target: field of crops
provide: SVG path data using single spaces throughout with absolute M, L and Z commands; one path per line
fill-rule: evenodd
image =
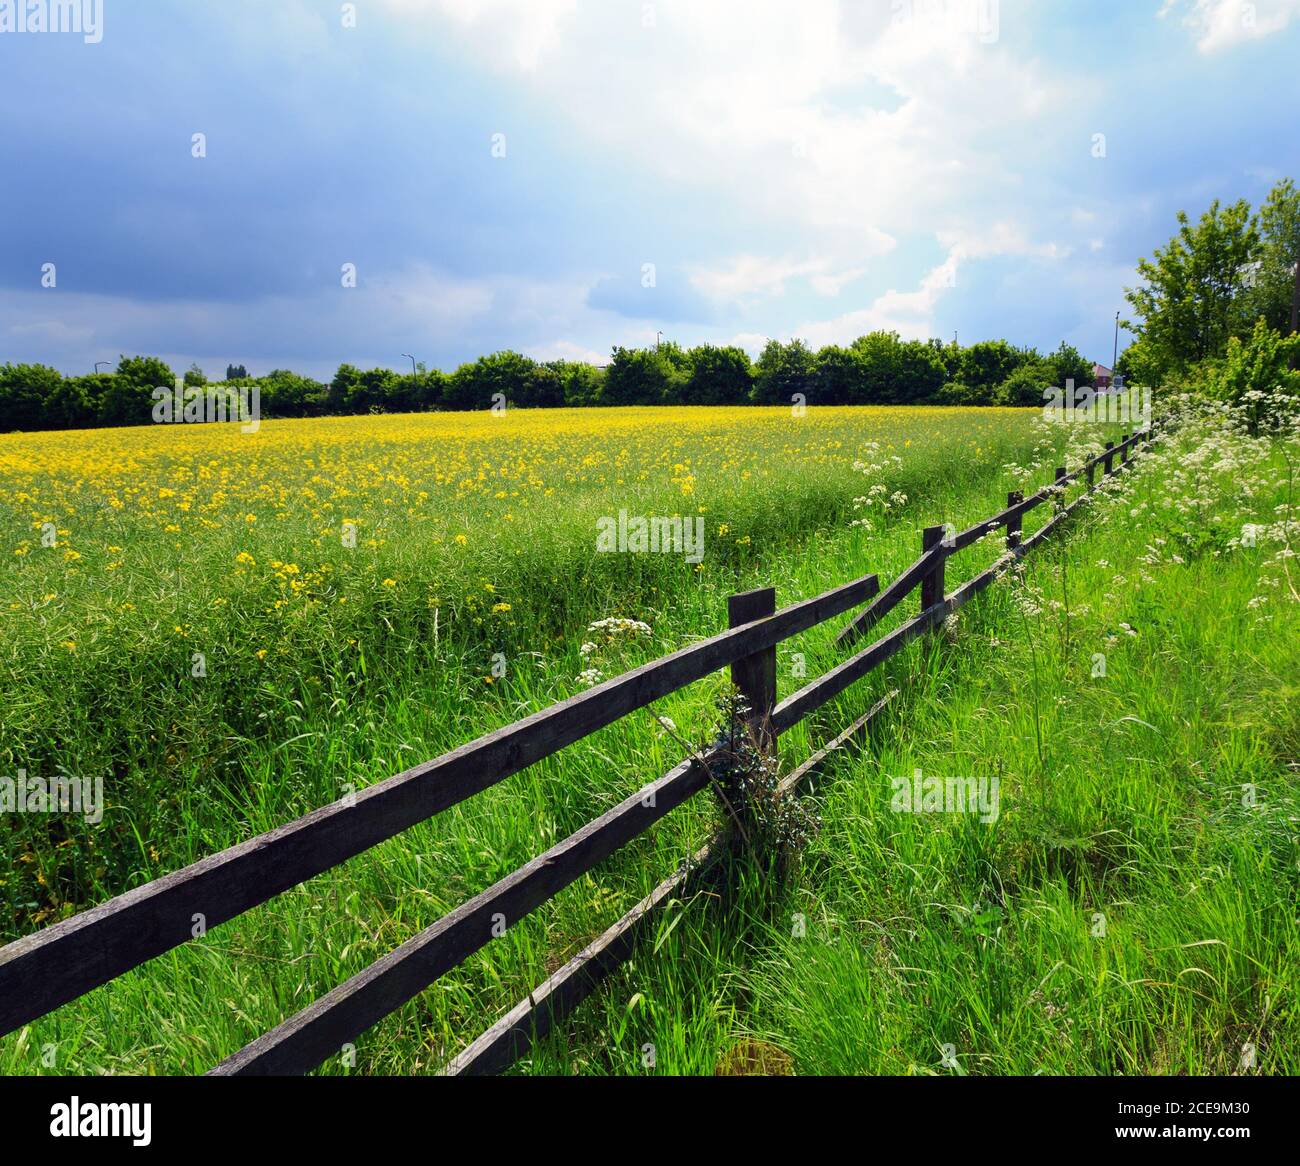
M 3 552 L 0 772 L 103 776 L 107 808 L 100 824 L 66 816 L 5 818 L 0 938 L 14 938 L 297 816 L 611 675 L 724 627 L 727 594 L 771 583 L 785 604 L 874 569 L 886 579 L 917 555 L 921 525 L 967 523 L 1000 509 L 1008 489 L 1043 482 L 1109 433 L 1069 433 L 1015 409 L 664 409 L 350 418 L 263 423 L 258 433 L 191 425 L 0 438 L 0 548 Z M 0 1043 L 0 1072 L 201 1072 L 672 765 L 716 727 L 721 675 L 663 702 L 122 978 Z M 864 968 L 825 939 L 856 927 L 848 886 L 903 908 L 890 837 L 862 805 L 831 805 L 808 875 L 773 902 L 761 874 L 742 882 L 735 913 L 721 924 L 707 904 L 583 1013 L 574 1043 L 561 1036 L 529 1063 L 536 1071 L 644 1072 L 637 1050 L 651 1039 L 662 1071 L 711 1071 L 753 1041 L 788 1066 L 888 1072 L 933 1062 L 941 1029 L 993 1023 L 966 994 L 928 1029 L 890 999 L 912 1034 L 858 1033 L 850 1049 L 808 1009 L 848 1007 L 853 992 L 908 993 L 883 949 Z M 901 770 L 959 733 L 988 723 L 987 642 L 1027 646 L 1004 683 L 1028 686 L 1003 761 L 1032 790 L 1094 747 L 1084 717 L 1052 761 L 1043 744 L 1083 661 L 1133 632 L 1125 589 L 1161 574 L 1217 569 L 1238 510 L 1267 516 L 1284 496 L 1277 466 L 1261 454 L 1248 466 L 1259 479 L 1243 498 L 1220 463 L 1166 500 L 1149 472 L 1144 499 L 1112 502 L 1107 529 L 1132 521 L 1140 535 L 1113 533 L 1108 562 L 1085 548 L 1044 564 L 1018 609 L 1005 595 L 969 621 L 983 633 L 946 663 L 918 645 L 880 678 L 782 740 L 787 763 L 797 762 L 860 711 L 881 684 L 912 685 L 920 730 L 903 729 L 889 761 Z M 326 1072 L 429 1072 L 649 889 L 717 825 L 719 808 L 699 798 L 363 1037 L 356 1060 L 327 1065 Z M 1033 847 L 1067 844 L 1060 830 L 1107 836 L 1105 805 L 1090 816 L 1038 794 L 992 838 L 962 832 L 935 884 L 962 896 L 971 870 L 998 908 L 956 929 L 987 968 L 1010 900 L 993 895 L 988 871 L 1005 871 L 1037 889 L 1056 878 Z M 597 524 L 620 514 L 704 518 L 703 555 L 598 553 Z M 811 964 L 800 964 L 781 939 L 792 909 L 830 924 Z M 843 658 L 820 628 L 788 646 L 811 675 Z M 1275 635 L 1242 593 L 1260 571 L 1243 562 L 1218 601 Z M 928 849 L 966 826 L 947 822 L 904 844 L 913 864 L 944 861 Z M 1148 1064 L 1147 1050 L 1126 1061 L 1110 1046 L 1061 1070 Z M 1062 871 L 1063 894 L 1099 892 L 1082 870 Z M 983 1066 L 1024 1071 L 1032 1057 L 1023 1047 Z M 1145 546 L 1173 521 L 1182 555 Z M 1210 537 L 1198 505 L 1229 514 Z M 924 954 L 937 968 L 955 952 L 938 940 Z M 781 692 L 802 682 L 783 656 Z M 1188 659 L 1206 630 L 1186 626 Z M 1048 970 L 1026 955 L 1026 977 Z
M 864 409 L 792 411 L 718 408 L 411 416 L 269 422 L 250 435 L 235 427 L 173 426 L 0 438 L 0 531 L 4 577 L 0 766 L 7 773 L 104 775 L 108 809 L 102 824 L 21 819 L 5 846 L 19 860 L 0 877 L 6 935 L 19 935 L 317 806 L 582 687 L 583 683 L 720 627 L 727 593 L 803 568 L 783 602 L 826 586 L 806 557 L 819 538 L 849 539 L 867 562 L 901 514 L 974 494 L 995 498 L 1044 440 L 1029 411 Z M 595 554 L 596 521 L 619 514 L 704 516 L 706 546 L 698 564 L 679 554 Z M 599 619 L 639 619 L 652 630 L 630 638 L 587 631 Z M 529 854 L 542 839 L 531 821 L 505 820 L 504 830 Z M 886 468 L 891 506 L 853 504 L 871 493 L 873 465 Z M 476 885 L 475 864 L 447 854 L 452 879 Z M 916 542 L 910 534 L 892 553 L 905 560 Z M 492 846 L 491 866 L 507 861 L 508 847 Z M 520 786 L 547 790 L 546 779 L 529 775 Z M 616 791 L 620 775 L 607 773 L 600 784 Z M 708 695 L 693 700 L 707 719 Z
M 663 409 L 386 417 L 264 423 L 254 435 L 233 426 L 175 426 L 0 438 L 0 546 L 3 550 L 0 765 L 36 772 L 111 773 L 118 798 L 135 799 L 142 771 L 202 783 L 229 768 L 243 738 L 274 742 L 292 737 L 280 701 L 354 700 L 358 683 L 419 658 L 463 686 L 494 684 L 493 656 L 568 655 L 577 666 L 586 623 L 605 617 L 641 618 L 686 592 L 717 588 L 816 528 L 837 528 L 874 511 L 852 505 L 871 486 L 853 465 L 875 448 L 888 463 L 890 487 L 915 501 L 994 478 L 1030 448 L 1030 414 L 1006 410 L 822 410 L 795 418 L 790 410 Z M 596 554 L 596 522 L 624 511 L 634 515 L 702 518 L 702 554 Z M 34 906 L 15 901 L 9 926 L 35 912 L 37 923 L 88 896 L 87 871 L 51 878 Z M 164 852 L 171 839 L 150 837 L 147 851 Z

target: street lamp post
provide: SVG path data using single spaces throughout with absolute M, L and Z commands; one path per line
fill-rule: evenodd
M 1111 383 L 1113 387 L 1116 370 L 1118 351 L 1118 334 L 1120 323 L 1120 311 L 1116 311 L 1115 323 L 1113 357 L 1111 369 Z
M 95 371 L 97 375 L 101 365 L 108 366 L 112 363 L 111 362 L 103 361 L 95 362 Z
M 401 354 L 412 361 L 413 377 L 418 377 L 418 371 L 415 359 L 411 354 Z

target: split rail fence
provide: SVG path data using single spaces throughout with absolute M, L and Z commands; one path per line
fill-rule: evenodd
M 1048 538 L 1095 489 L 1099 468 L 1105 477 L 1123 468 L 1150 433 L 1145 429 L 1106 446 L 1106 451 L 1027 497 L 1012 491 L 1002 512 L 957 534 L 935 525 L 924 530 L 921 556 L 882 592 L 876 575 L 865 576 L 777 612 L 772 587 L 730 597 L 728 630 L 635 669 L 258 837 L 223 851 L 0 948 L 0 1035 L 6 1034 L 192 939 L 195 918 L 214 928 L 672 693 L 728 666 L 767 746 L 985 589 L 1014 561 Z M 692 757 L 465 903 L 213 1068 L 213 1075 L 294 1074 L 308 1072 L 493 940 L 501 918 L 511 927 L 708 785 L 714 750 Z M 630 954 L 658 911 L 697 882 L 714 876 L 731 837 L 725 831 L 457 1055 L 443 1070 L 450 1074 L 486 1074 L 508 1068 Z M 920 613 L 780 701 L 776 691 L 776 645 L 823 623 L 868 604 L 839 634 L 838 644 L 851 645 L 918 588 Z M 953 554 L 1004 528 L 1007 552 L 994 565 L 946 595 L 945 564 Z M 791 792 L 832 754 L 859 738 L 887 702 L 886 697 L 781 781 L 780 793 Z M 1024 514 L 1055 498 L 1057 512 L 1032 535 L 1022 536 Z M 1073 502 L 1064 501 L 1069 486 L 1084 478 L 1087 486 Z

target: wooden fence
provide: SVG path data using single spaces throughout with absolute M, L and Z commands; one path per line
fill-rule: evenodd
M 218 853 L 0 949 L 0 1036 L 191 940 L 196 920 L 215 927 L 530 766 L 635 711 L 725 667 L 754 712 L 754 722 L 768 745 L 990 585 L 1014 561 L 1047 538 L 1096 487 L 1096 472 L 1117 473 L 1149 431 L 1132 434 L 1070 473 L 1059 467 L 1054 481 L 1027 498 L 1013 491 L 1003 511 L 957 534 L 937 525 L 924 530 L 922 555 L 881 593 L 876 575 L 868 575 L 777 612 L 771 587 L 731 597 L 728 630 L 599 685 L 265 834 Z M 215 1075 L 302 1073 L 311 1070 L 491 941 L 708 785 L 713 750 L 687 760 L 462 905 L 212 1069 Z M 602 935 L 547 979 L 449 1063 L 447 1074 L 483 1074 L 507 1068 L 628 956 L 661 906 L 716 875 L 730 835 L 715 838 Z M 919 587 L 920 613 L 781 701 L 776 698 L 776 648 L 795 635 L 868 604 L 840 633 L 838 642 L 848 647 Z M 1004 528 L 1007 552 L 993 566 L 945 595 L 945 563 L 951 555 Z M 888 700 L 888 696 L 781 781 L 781 793 L 791 792 L 832 754 L 858 739 Z M 1024 514 L 1055 497 L 1055 515 L 1027 539 L 1021 534 Z M 1086 476 L 1086 487 L 1073 502 L 1064 502 L 1069 487 Z

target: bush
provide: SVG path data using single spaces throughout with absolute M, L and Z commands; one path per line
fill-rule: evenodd
M 991 394 L 984 390 L 976 388 L 959 381 L 953 381 L 943 386 L 934 399 L 935 404 L 947 406 L 983 406 L 993 404 Z
M 1236 336 L 1229 339 L 1226 354 L 1221 364 L 1219 375 L 1210 378 L 1207 386 L 1210 395 L 1237 404 L 1250 392 L 1267 393 L 1279 389 L 1290 395 L 1300 395 L 1300 373 L 1291 369 L 1291 362 L 1300 356 L 1300 333 L 1284 337 L 1261 318 L 1256 321 L 1250 337 L 1244 342 Z
M 1045 403 L 1047 391 L 1054 387 L 1064 387 L 1064 381 L 1058 383 L 1053 365 L 1045 361 L 1027 363 L 1016 369 L 998 389 L 995 395 L 996 403 L 1000 405 L 1023 407 L 1041 406 Z M 1076 385 L 1086 385 L 1089 381 L 1076 381 Z

